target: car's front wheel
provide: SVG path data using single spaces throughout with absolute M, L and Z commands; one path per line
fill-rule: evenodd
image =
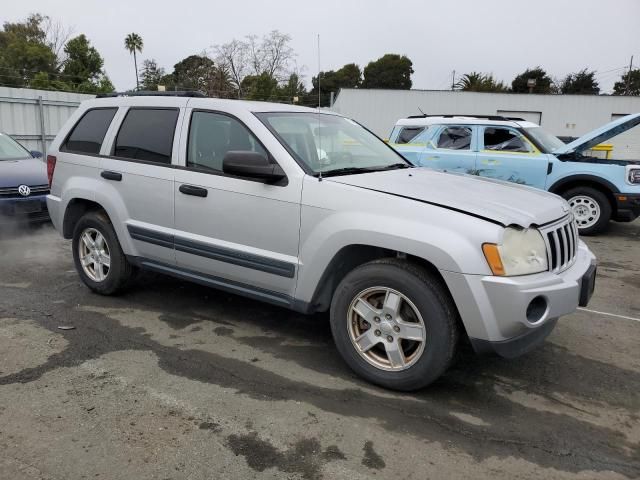
M 441 282 L 425 269 L 404 260 L 382 259 L 365 264 L 355 269 L 344 278 L 336 290 L 331 304 L 331 326 L 334 339 L 338 350 L 348 365 L 358 374 L 371 382 L 387 388 L 405 391 L 417 390 L 429 384 L 441 376 L 451 363 L 457 342 L 458 334 L 456 309 Z
M 612 214 L 612 206 L 604 193 L 591 187 L 583 186 L 573 188 L 562 193 L 563 198 L 565 198 L 571 207 L 580 235 L 586 236 L 600 233 L 606 230 Z
M 121 289 L 132 276 L 133 270 L 121 248 L 112 225 L 107 215 L 102 212 L 93 211 L 85 214 L 77 223 L 74 229 L 72 244 L 74 264 L 82 280 L 92 291 L 105 295 L 111 295 Z

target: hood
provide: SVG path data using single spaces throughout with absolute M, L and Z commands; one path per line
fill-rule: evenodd
M 406 169 L 326 178 L 325 181 L 336 182 L 435 205 L 464 213 L 506 226 L 514 224 L 526 228 L 532 225 L 542 225 L 561 218 L 570 211 L 566 202 L 556 195 L 540 190 L 502 181 L 462 174 L 446 173 L 424 168 Z
M 43 185 L 48 184 L 46 164 L 41 159 L 31 158 L 18 160 L 4 160 L 0 161 L 0 188 L 7 188 L 16 187 L 23 184 L 28 186 Z
M 635 113 L 619 118 L 582 136 L 570 143 L 556 149 L 551 153 L 558 155 L 574 152 L 581 152 L 589 149 L 640 124 L 640 113 Z

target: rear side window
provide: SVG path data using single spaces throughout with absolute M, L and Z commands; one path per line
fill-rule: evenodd
M 80 153 L 95 154 L 99 154 L 105 136 L 111 122 L 118 108 L 89 109 L 82 117 L 75 126 L 68 137 L 63 148 L 65 150 Z
M 471 128 L 458 126 L 452 126 L 450 127 L 446 127 L 441 133 L 438 139 L 437 147 L 441 148 L 459 150 L 469 150 L 470 148 L 472 136 L 472 132 Z
M 176 123 L 179 113 L 178 109 L 162 109 L 132 108 L 128 112 L 121 126 L 116 139 L 113 156 L 167 164 L 171 164 L 171 156 Z
M 425 130 L 425 127 L 404 127 L 400 132 L 397 139 L 395 143 L 400 144 L 404 144 L 409 143 L 412 139 Z

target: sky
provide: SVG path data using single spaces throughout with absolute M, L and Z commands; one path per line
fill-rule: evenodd
M 291 36 L 298 67 L 303 72 L 307 85 L 318 70 L 317 34 L 320 35 L 320 70 L 336 69 L 347 63 L 355 62 L 363 68 L 368 62 L 388 53 L 405 54 L 413 61 L 413 89 L 449 89 L 454 69 L 457 76 L 470 71 L 488 72 L 509 85 L 514 76 L 529 67 L 542 66 L 552 77 L 563 78 L 566 74 L 586 68 L 596 71 L 602 92 L 609 93 L 634 54 L 634 65 L 640 66 L 640 0 L 435 0 L 324 0 L 320 2 L 281 0 L 260 1 L 256 0 L 184 0 L 180 2 L 164 2 L 160 0 L 111 0 L 107 2 L 91 0 L 25 0 L 18 2 L 4 0 L 0 16 L 1 22 L 22 20 L 30 13 L 41 13 L 60 20 L 77 34 L 84 33 L 103 56 L 107 73 L 118 90 L 126 90 L 136 85 L 132 56 L 124 49 L 124 36 L 134 31 L 143 37 L 144 49 L 138 60 L 152 58 L 168 71 L 182 58 L 208 50 L 214 45 L 252 34 L 260 36 L 275 29 Z

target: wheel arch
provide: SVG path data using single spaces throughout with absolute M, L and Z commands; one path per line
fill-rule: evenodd
M 90 211 L 103 211 L 108 218 L 108 214 L 104 208 L 98 203 L 92 200 L 85 198 L 77 197 L 72 199 L 67 203 L 63 217 L 62 230 L 63 237 L 67 239 L 71 239 L 73 235 L 73 232 L 77 223 L 84 214 Z
M 612 183 L 606 179 L 597 176 L 585 174 L 578 174 L 565 177 L 556 181 L 549 189 L 550 192 L 560 195 L 564 192 L 573 188 L 584 186 L 593 188 L 603 193 L 609 201 L 613 215 L 616 211 L 616 200 L 613 194 L 620 193 L 618 188 Z

